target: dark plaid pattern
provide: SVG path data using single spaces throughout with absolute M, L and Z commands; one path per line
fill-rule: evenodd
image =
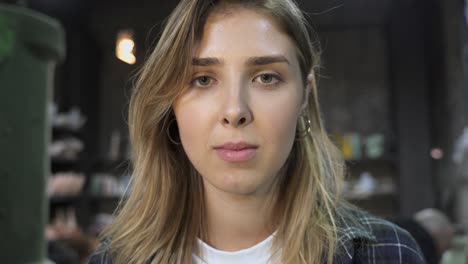
M 419 247 L 411 235 L 405 230 L 392 223 L 359 210 L 353 210 L 354 220 L 350 221 L 342 218 L 340 223 L 342 229 L 339 241 L 340 247 L 339 253 L 335 256 L 335 263 L 346 264 L 354 263 L 377 264 L 420 264 L 427 263 Z

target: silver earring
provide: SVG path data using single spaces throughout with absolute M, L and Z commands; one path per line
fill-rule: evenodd
M 175 130 L 170 128 L 173 126 L 174 121 L 176 121 L 176 120 L 174 117 L 169 123 L 169 124 L 166 130 L 167 138 L 168 136 L 169 141 L 175 145 L 181 145 L 181 142 L 179 141 L 174 140 L 171 135 L 171 130 Z
M 302 130 L 298 130 L 296 138 L 298 140 L 304 139 L 308 134 L 311 134 L 311 121 L 307 116 L 305 113 L 302 113 L 300 117 L 303 123 L 305 128 Z

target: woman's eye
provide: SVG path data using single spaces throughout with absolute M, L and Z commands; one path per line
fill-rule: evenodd
M 257 81 L 264 84 L 273 84 L 278 82 L 279 80 L 280 79 L 276 76 L 272 74 L 262 74 L 255 78 L 257 79 L 253 81 Z
M 211 84 L 212 80 L 212 78 L 207 76 L 201 76 L 194 79 L 194 84 L 198 86 L 207 86 Z

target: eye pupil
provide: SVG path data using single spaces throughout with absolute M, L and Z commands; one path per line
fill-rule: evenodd
M 272 76 L 267 74 L 263 74 L 261 77 L 261 78 L 263 82 L 268 83 L 272 81 Z
M 209 82 L 209 78 L 206 76 L 201 76 L 199 80 L 200 84 L 205 85 L 207 85 Z

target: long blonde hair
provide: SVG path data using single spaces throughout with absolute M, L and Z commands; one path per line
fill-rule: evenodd
M 191 60 L 196 44 L 200 41 L 204 24 L 208 16 L 219 8 L 234 5 L 257 10 L 273 17 L 296 45 L 297 54 L 305 88 L 308 74 L 315 71 L 319 64 L 319 54 L 311 39 L 305 17 L 292 0 L 182 0 L 168 19 L 158 43 L 142 68 L 130 101 L 129 116 L 129 127 L 132 152 L 133 177 L 131 195 L 119 209 L 114 223 L 103 233 L 103 237 L 110 239 L 109 251 L 114 263 L 192 263 L 192 253 L 198 252 L 196 239 L 207 233 L 204 218 L 204 193 L 201 177 L 191 164 L 180 145 L 173 144 L 169 137 L 177 137 L 177 131 L 170 130 L 173 112 L 171 107 L 176 97 L 181 94 L 191 70 Z M 300 138 L 295 143 L 288 159 L 287 174 L 279 189 L 283 212 L 279 215 L 276 239 L 273 246 L 282 250 L 282 263 L 307 263 L 332 262 L 337 250 L 337 220 L 336 209 L 341 203 L 339 192 L 344 173 L 344 165 L 340 154 L 328 138 L 321 119 L 316 87 L 312 85 L 307 112 L 310 123 L 311 133 L 302 133 L 309 127 L 304 118 L 299 119 L 297 134 Z

